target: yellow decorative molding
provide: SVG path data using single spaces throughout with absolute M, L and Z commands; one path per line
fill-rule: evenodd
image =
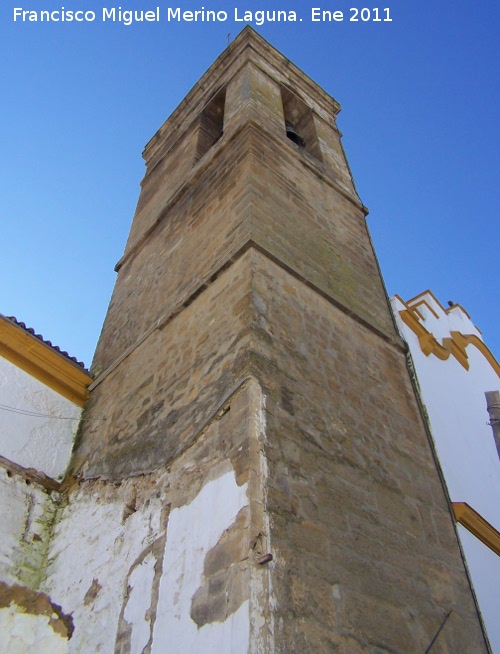
M 443 361 L 448 359 L 452 354 L 462 366 L 468 370 L 469 366 L 467 354 L 465 348 L 461 348 L 457 342 L 452 338 L 444 338 L 442 344 L 439 343 L 432 333 L 427 330 L 422 324 L 412 308 L 408 308 L 399 312 L 402 320 L 418 337 L 420 347 L 423 353 L 427 356 L 433 354 L 438 358 Z
M 402 320 L 415 334 L 418 338 L 420 347 L 423 353 L 427 356 L 432 354 L 441 360 L 447 360 L 451 354 L 467 371 L 470 368 L 466 349 L 468 345 L 472 345 L 479 350 L 500 378 L 500 365 L 491 352 L 481 339 L 475 335 L 465 335 L 457 331 L 452 331 L 449 338 L 443 338 L 443 344 L 439 343 L 432 333 L 428 331 L 420 321 L 417 307 L 410 306 L 398 297 L 398 298 L 407 308 L 400 311 L 399 313 Z
M 423 319 L 423 314 L 419 311 L 418 310 L 420 306 L 424 306 L 433 314 L 436 319 L 439 319 L 439 316 L 426 299 L 423 299 L 415 303 L 412 299 L 411 309 L 417 311 L 419 316 L 420 315 Z
M 451 306 L 447 308 L 442 305 L 441 303 L 432 292 L 431 290 L 427 289 L 413 298 L 405 302 L 401 300 L 405 305 L 409 307 L 416 308 L 420 305 L 424 305 L 433 313 L 436 318 L 440 318 L 439 317 L 429 303 L 426 296 L 430 296 L 436 303 L 441 309 L 444 313 L 448 313 L 457 308 L 458 308 L 470 319 L 469 313 L 459 304 L 455 303 Z
M 455 517 L 458 523 L 462 525 L 495 553 L 500 556 L 500 533 L 476 511 L 466 503 L 462 502 L 453 502 L 452 506 Z
M 65 397 L 81 408 L 89 396 L 88 386 L 93 382 L 91 375 L 80 366 L 73 362 L 50 346 L 4 317 L 0 315 L 0 355 Z
M 489 349 L 480 338 L 475 335 L 464 335 L 459 332 L 450 332 L 455 343 L 457 343 L 458 347 L 464 350 L 469 345 L 475 346 L 483 355 L 488 361 L 499 377 L 500 377 L 500 365 L 495 358 Z

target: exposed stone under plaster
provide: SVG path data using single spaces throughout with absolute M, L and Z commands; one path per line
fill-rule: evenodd
M 246 654 L 258 644 L 271 638 L 259 611 L 266 605 L 268 570 L 256 562 L 269 545 L 260 478 L 262 471 L 262 396 L 257 382 L 248 378 L 204 429 L 190 451 L 151 473 L 114 482 L 96 479 L 76 482 L 68 492 L 67 504 L 60 510 L 48 556 L 47 576 L 41 587 L 73 617 L 75 630 L 69 644 L 69 654 L 96 652 L 121 654 L 206 653 Z
M 1 650 L 3 654 L 21 654 L 35 651 L 40 654 L 66 654 L 68 650 L 68 642 L 73 632 L 73 625 L 71 617 L 63 613 L 60 607 L 52 603 L 46 595 L 15 584 L 10 586 L 0 581 L 0 631 L 2 635 Z
M 171 649 L 174 642 L 176 651 L 194 654 L 247 652 L 249 636 L 248 593 L 247 573 L 248 562 L 239 564 L 237 574 L 228 581 L 227 556 L 223 557 L 221 574 L 213 577 L 209 585 L 202 586 L 204 566 L 210 553 L 217 544 L 224 531 L 229 528 L 242 508 L 248 505 L 247 484 L 238 487 L 233 471 L 229 470 L 220 477 L 206 484 L 195 499 L 188 505 L 171 511 L 164 561 L 164 572 L 160 584 L 160 597 L 154 635 L 154 652 L 162 653 Z M 192 617 L 197 602 L 199 615 L 205 609 L 201 629 Z M 248 549 L 241 551 L 238 558 L 248 559 Z

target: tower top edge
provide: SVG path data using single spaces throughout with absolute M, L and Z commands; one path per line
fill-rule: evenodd
M 200 111 L 210 98 L 236 74 L 241 68 L 250 63 L 263 65 L 267 73 L 279 83 L 287 86 L 296 91 L 300 89 L 303 95 L 309 98 L 324 111 L 335 117 L 341 110 L 341 105 L 329 94 L 305 73 L 250 26 L 246 26 L 215 60 L 147 143 L 143 151 L 143 158 L 148 159 L 150 154 L 166 132 L 183 122 L 191 114 Z

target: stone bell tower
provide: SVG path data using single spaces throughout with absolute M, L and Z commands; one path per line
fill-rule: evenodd
M 105 531 L 113 554 L 82 560 L 81 603 L 68 599 L 64 609 L 74 611 L 75 632 L 86 623 L 86 651 L 145 652 L 254 654 L 329 653 L 469 653 L 488 652 L 457 542 L 451 514 L 407 372 L 404 345 L 396 333 L 365 221 L 366 211 L 357 194 L 336 126 L 339 104 L 250 28 L 246 28 L 207 71 L 145 148 L 146 173 L 126 249 L 116 268 L 117 280 L 93 364 L 95 378 L 72 463 L 75 484 L 69 491 L 69 507 L 84 517 L 80 536 L 92 549 L 97 528 Z M 65 596 L 55 567 L 48 583 L 53 597 Z M 97 512 L 108 511 L 105 526 L 97 527 Z M 106 630 L 96 626 L 100 614 Z

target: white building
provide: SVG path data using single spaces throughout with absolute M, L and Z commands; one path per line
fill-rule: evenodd
M 456 303 L 445 309 L 429 290 L 406 302 L 397 296 L 390 300 L 400 333 L 408 344 L 416 381 L 424 411 L 456 519 L 459 538 L 493 652 L 500 653 L 500 533 L 500 460 L 494 436 L 494 404 L 500 403 L 500 366 L 483 341 L 479 330 L 475 327 L 466 311 Z
M 14 319 L 0 315 L 0 631 L 1 652 L 30 652 L 61 654 L 67 652 L 69 637 L 72 631 L 71 619 L 40 590 L 46 570 L 48 550 L 61 497 L 58 492 L 68 464 L 83 405 L 88 396 L 87 387 L 93 380 L 83 366 Z

